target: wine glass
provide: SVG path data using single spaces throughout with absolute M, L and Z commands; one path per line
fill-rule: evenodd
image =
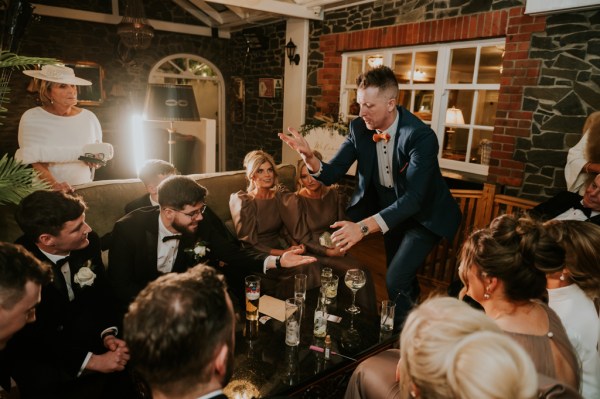
M 356 292 L 366 284 L 366 276 L 363 270 L 359 269 L 349 269 L 345 275 L 345 283 L 348 288 L 352 291 L 353 295 L 352 305 L 345 310 L 348 312 L 354 314 L 360 313 L 360 308 L 355 305 L 355 300 Z

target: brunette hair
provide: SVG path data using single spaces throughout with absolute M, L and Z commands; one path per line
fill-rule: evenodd
M 546 290 L 546 273 L 557 271 L 564 267 L 565 251 L 546 231 L 542 224 L 528 217 L 519 217 L 512 215 L 503 215 L 496 218 L 491 222 L 490 227 L 473 232 L 464 244 L 461 253 L 461 279 L 466 283 L 466 273 L 472 265 L 477 265 L 482 273 L 486 274 L 490 277 L 495 277 L 503 281 L 507 298 L 514 301 L 519 301 L 545 297 Z
M 589 222 L 570 220 L 551 220 L 544 224 L 549 234 L 556 239 L 559 244 L 563 247 L 566 253 L 566 262 L 565 267 L 568 269 L 570 277 L 590 298 L 595 299 L 600 297 L 600 226 Z
M 52 277 L 52 270 L 49 265 L 40 261 L 22 246 L 4 242 L 0 242 L 0 307 L 6 310 L 12 309 L 25 295 L 25 286 L 28 280 L 40 285 L 44 285 L 51 281 Z
M 394 73 L 388 66 L 379 66 L 363 73 L 358 76 L 356 81 L 358 89 L 365 89 L 369 87 L 373 87 L 378 88 L 380 94 L 385 94 L 390 99 L 396 99 L 399 91 L 398 86 L 398 82 Z
M 217 350 L 224 344 L 229 344 L 229 350 L 233 351 L 233 332 L 234 324 L 233 315 L 228 304 L 225 279 L 214 268 L 204 265 L 199 265 L 183 273 L 171 273 L 158 278 L 141 291 L 131 305 L 124 319 L 124 337 L 131 352 L 131 362 L 152 388 L 173 396 L 182 396 L 197 385 L 209 382 L 212 371 L 212 360 Z
M 161 207 L 171 207 L 177 210 L 181 210 L 187 205 L 194 205 L 200 202 L 203 202 L 208 192 L 206 188 L 200 185 L 190 177 L 184 176 L 174 175 L 167 178 L 160 183 L 158 187 L 158 201 Z
M 87 208 L 82 198 L 59 191 L 46 191 L 40 190 L 33 193 L 22 199 L 18 207 L 15 219 L 26 236 L 36 243 L 40 235 L 45 234 L 56 236 L 60 233 L 65 223 L 79 218 Z

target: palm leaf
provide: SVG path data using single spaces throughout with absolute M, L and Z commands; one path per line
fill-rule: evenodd
M 46 190 L 50 189 L 50 185 L 39 178 L 37 171 L 18 161 L 11 157 L 9 158 L 6 153 L 0 160 L 0 205 L 9 203 L 18 204 L 22 198 L 37 190 Z
M 22 56 L 14 54 L 4 50 L 0 50 L 0 68 L 11 68 L 26 69 L 25 67 L 37 65 L 54 64 L 59 63 L 58 59 L 48 58 L 34 57 Z

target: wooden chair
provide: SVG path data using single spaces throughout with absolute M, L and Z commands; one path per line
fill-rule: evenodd
M 445 291 L 450 283 L 458 278 L 458 263 L 460 250 L 465 239 L 475 230 L 488 226 L 492 219 L 503 214 L 521 214 L 537 205 L 537 202 L 502 194 L 496 194 L 496 185 L 485 183 L 481 190 L 450 189 L 451 193 L 456 200 L 462 213 L 462 220 L 451 243 L 444 238 L 431 252 L 418 272 L 418 278 L 424 292 L 437 291 Z
M 423 287 L 423 291 L 444 291 L 447 287 L 457 276 L 457 266 L 458 254 L 464 240 L 471 232 L 474 227 L 481 227 L 480 225 L 484 219 L 487 208 L 491 209 L 489 198 L 491 189 L 495 189 L 495 186 L 486 184 L 482 190 L 450 189 L 451 193 L 458 203 L 462 215 L 462 219 L 458 229 L 451 243 L 445 238 L 431 251 L 423 265 L 418 272 L 419 281 Z
M 494 196 L 493 203 L 493 208 L 491 216 L 490 221 L 496 217 L 505 214 L 511 214 L 520 215 L 524 214 L 528 210 L 534 207 L 540 203 L 535 201 L 534 201 L 501 194 L 499 194 Z

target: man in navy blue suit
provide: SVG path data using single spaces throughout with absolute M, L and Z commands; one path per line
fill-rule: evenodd
M 358 182 L 346 213 L 352 221 L 339 221 L 331 226 L 338 229 L 331 237 L 340 250 L 346 251 L 370 233 L 381 231 L 384 235 L 388 270 L 386 280 L 389 297 L 396 302 L 395 324 L 397 329 L 418 297 L 419 291 L 416 272 L 432 248 L 444 237 L 451 239 L 460 223 L 460 211 L 441 174 L 438 162 L 438 142 L 435 132 L 403 107 L 397 106 L 398 84 L 393 71 L 387 67 L 379 67 L 360 75 L 357 80 L 357 101 L 360 106 L 360 117 L 351 122 L 348 137 L 330 162 L 322 163 L 315 156 L 306 140 L 294 129 L 288 129 L 292 135 L 279 134 L 280 138 L 299 153 L 314 176 L 326 185 L 334 183 L 344 176 L 354 161 L 358 161 Z

